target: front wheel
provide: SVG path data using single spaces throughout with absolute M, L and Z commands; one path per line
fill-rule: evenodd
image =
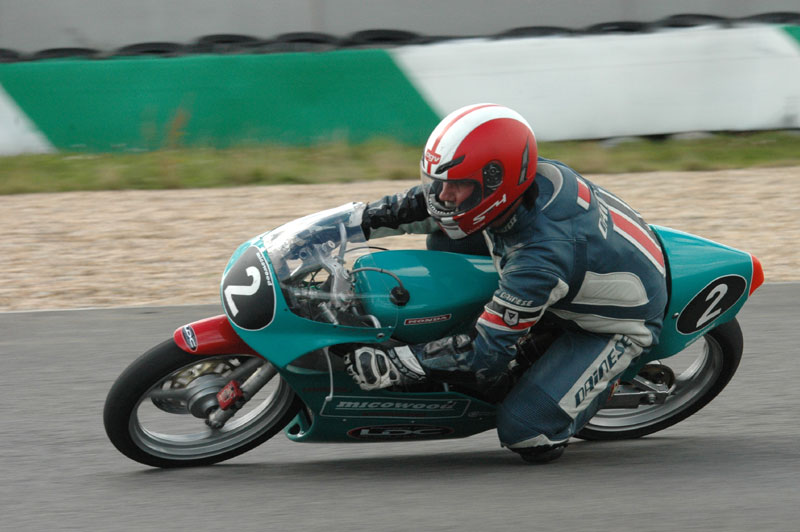
M 243 355 L 222 355 L 200 356 L 184 352 L 171 339 L 148 351 L 131 364 L 119 377 L 108 393 L 104 410 L 104 426 L 109 439 L 120 452 L 137 462 L 156 467 L 182 467 L 208 465 L 235 457 L 259 445 L 283 429 L 302 408 L 302 402 L 284 380 L 276 373 L 222 428 L 212 429 L 204 421 L 206 415 L 217 407 L 216 393 L 231 380 L 231 375 L 254 357 Z
M 663 361 L 674 378 L 672 390 L 662 404 L 642 405 L 635 408 L 601 409 L 575 436 L 588 440 L 613 440 L 637 438 L 660 431 L 685 419 L 697 412 L 719 394 L 732 378 L 740 362 L 743 344 L 741 329 L 737 321 L 734 319 L 711 330 L 685 350 Z

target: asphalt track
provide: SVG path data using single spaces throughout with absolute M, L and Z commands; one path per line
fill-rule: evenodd
M 529 466 L 499 447 L 493 431 L 459 441 L 337 445 L 294 444 L 279 436 L 241 457 L 217 466 L 187 470 L 158 470 L 139 465 L 118 453 L 106 439 L 100 419 L 105 395 L 113 380 L 133 358 L 186 322 L 220 312 L 218 307 L 185 307 L 7 313 L 0 314 L 0 352 L 3 401 L 0 410 L 0 530 L 206 531 L 307 530 L 646 530 L 650 531 L 725 530 L 795 531 L 800 518 L 799 389 L 800 366 L 798 302 L 800 283 L 764 285 L 739 314 L 745 337 L 745 354 L 738 373 L 725 391 L 699 414 L 660 434 L 633 441 L 606 443 L 573 442 L 560 461 L 544 466 Z

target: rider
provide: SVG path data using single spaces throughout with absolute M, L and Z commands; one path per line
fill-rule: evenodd
M 539 158 L 534 133 L 524 118 L 515 111 L 499 105 L 481 104 L 460 108 L 449 115 L 431 132 L 421 160 L 421 184 L 400 195 L 388 196 L 366 206 L 361 223 L 368 238 L 411 232 L 428 234 L 440 229 L 452 239 L 462 239 L 482 231 L 500 277 L 499 286 L 476 322 L 474 334 L 448 337 L 426 344 L 395 347 L 362 347 L 346 358 L 347 369 L 362 389 L 370 390 L 427 381 L 467 385 L 489 397 L 505 395 L 497 411 L 497 427 L 500 443 L 532 462 L 546 462 L 561 455 L 569 438 L 582 428 L 610 396 L 614 383 L 629 364 L 657 341 L 667 300 L 664 257 L 659 242 L 639 214 L 616 196 L 595 185 L 561 162 Z M 524 338 L 530 338 L 540 322 L 555 323 L 560 333 L 533 365 L 521 375 L 507 394 L 509 368 Z

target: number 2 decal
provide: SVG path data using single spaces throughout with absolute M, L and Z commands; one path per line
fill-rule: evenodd
M 223 279 L 221 289 L 221 299 L 226 313 L 233 324 L 242 329 L 253 331 L 261 330 L 269 325 L 275 317 L 276 303 L 276 294 L 269 267 L 260 249 L 252 245 L 240 256 L 230 268 Z
M 246 268 L 245 272 L 252 280 L 252 284 L 244 286 L 238 285 L 228 285 L 224 290 L 224 294 L 231 313 L 234 317 L 238 315 L 239 310 L 233 298 L 234 295 L 249 296 L 254 295 L 259 289 L 261 282 L 261 276 L 259 271 L 254 265 Z
M 747 283 L 743 276 L 736 275 L 727 275 L 713 280 L 691 299 L 678 316 L 676 327 L 679 332 L 685 334 L 691 334 L 700 330 L 709 325 L 735 304 L 745 292 Z
M 697 322 L 696 326 L 698 329 L 703 327 L 706 323 L 710 321 L 718 315 L 721 314 L 721 308 L 714 309 L 728 291 L 728 285 L 724 284 L 716 285 L 704 300 L 708 301 L 713 298 L 713 301 Z

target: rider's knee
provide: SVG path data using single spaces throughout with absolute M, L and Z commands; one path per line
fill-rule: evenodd
M 527 388 L 523 394 L 520 390 L 513 390 L 500 406 L 497 413 L 497 430 L 499 439 L 503 445 L 509 446 L 542 436 L 551 441 L 561 441 L 571 436 L 570 430 L 574 420 L 561 408 L 555 400 L 538 387 Z

